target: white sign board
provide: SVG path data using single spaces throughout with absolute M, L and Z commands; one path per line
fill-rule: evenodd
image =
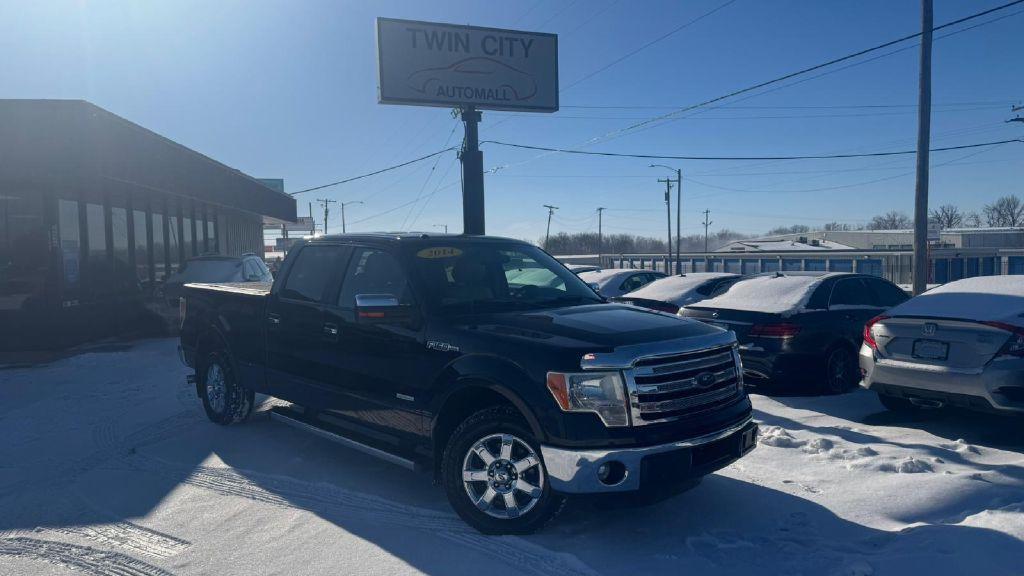
M 557 35 L 415 21 L 377 18 L 379 102 L 389 104 L 444 106 L 473 105 L 480 109 L 522 111 L 554 112 L 558 110 Z

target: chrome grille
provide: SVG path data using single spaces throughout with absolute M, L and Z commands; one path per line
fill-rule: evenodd
M 724 346 L 690 353 L 639 359 L 625 372 L 633 424 L 642 425 L 672 420 L 734 402 L 741 396 L 742 383 L 738 355 L 732 346 Z

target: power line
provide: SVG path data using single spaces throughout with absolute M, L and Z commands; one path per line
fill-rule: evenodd
M 736 0 L 728 0 L 722 4 L 703 14 L 680 25 L 666 33 L 652 40 L 595 70 L 587 74 L 566 86 L 560 89 L 560 93 L 570 89 L 583 82 L 599 74 L 646 49 L 672 36 L 686 28 L 710 16 L 736 2 Z
M 288 194 L 294 196 L 299 194 L 313 191 L 354 181 L 386 172 L 425 160 L 444 153 L 456 150 L 456 147 L 449 147 L 424 156 L 395 165 L 384 168 L 368 173 L 329 183 L 289 193 Z
M 912 109 L 906 110 L 823 114 L 746 115 L 728 116 L 687 116 L 686 120 L 744 120 L 781 119 L 806 119 L 821 118 L 825 119 L 894 116 L 916 114 L 916 110 Z M 591 120 L 631 120 L 642 119 L 637 116 L 568 115 L 558 114 L 549 116 L 526 116 L 527 119 L 544 120 L 586 119 Z M 986 107 L 956 108 L 933 110 L 937 113 L 949 113 L 972 112 L 982 110 L 989 111 L 1002 110 L 1006 107 L 984 106 Z M 725 107 L 713 108 L 720 111 L 729 109 Z M 672 120 L 680 120 L 684 118 L 675 118 Z
M 917 32 L 893 40 L 796 71 L 744 88 L 692 105 L 681 108 L 667 114 L 660 115 L 632 125 L 615 132 L 619 133 L 633 130 L 651 123 L 670 118 L 677 114 L 698 108 L 799 76 L 874 52 L 921 36 L 924 32 Z M 933 32 L 947 28 L 1023 3 L 1024 0 L 1012 0 L 1012 1 L 990 9 L 967 16 L 932 28 Z
M 780 105 L 740 106 L 731 105 L 718 107 L 719 110 L 736 109 L 849 109 L 872 108 L 916 108 L 917 104 L 852 104 L 850 105 Z M 677 109 L 678 105 L 560 105 L 560 108 L 579 109 L 619 109 L 623 110 L 638 109 L 655 109 L 672 110 Z M 1017 101 L 1015 100 L 1002 100 L 998 101 L 980 101 L 943 103 L 933 104 L 933 107 L 979 106 L 997 108 L 1002 108 Z
M 598 156 L 646 159 L 703 160 L 751 161 L 778 160 L 833 159 L 873 157 L 915 154 L 916 150 L 845 154 L 817 155 L 767 156 L 699 156 L 622 153 L 581 150 L 536 146 L 488 140 L 480 143 L 517 148 L 558 153 Z M 1024 139 L 1010 139 L 1006 140 L 937 148 L 929 150 L 934 152 L 991 146 L 1015 142 L 1024 142 Z

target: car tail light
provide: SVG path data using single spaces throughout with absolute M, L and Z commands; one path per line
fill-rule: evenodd
M 1024 327 L 1017 326 L 1000 322 L 990 321 L 983 321 L 982 324 L 1009 332 L 1011 336 L 997 354 L 997 356 L 1002 355 L 1007 355 L 1020 357 L 1024 357 Z
M 773 338 L 788 338 L 796 336 L 800 332 L 801 328 L 799 325 L 791 323 L 778 323 L 774 324 L 754 324 L 749 332 L 749 336 Z
M 877 343 L 872 333 L 872 327 L 879 322 L 888 319 L 888 316 L 880 315 L 871 319 L 865 324 L 863 332 L 863 341 L 873 350 L 878 350 Z

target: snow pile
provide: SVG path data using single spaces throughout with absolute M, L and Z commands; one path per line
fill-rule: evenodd
M 717 278 L 738 276 L 736 274 L 726 273 L 692 273 L 684 276 L 670 276 L 656 280 L 634 291 L 627 293 L 627 296 L 671 303 L 680 306 L 692 301 L 695 295 L 693 291 L 701 285 L 710 280 Z
M 930 290 L 891 309 L 886 315 L 890 316 L 917 316 L 985 321 L 1000 321 L 1024 327 L 1024 276 L 1007 275 L 1003 276 L 975 277 L 951 282 Z
M 784 315 L 791 315 L 799 311 L 804 307 L 816 288 L 817 288 L 826 276 L 783 276 L 770 275 L 750 278 L 736 283 L 726 292 L 714 298 L 703 301 L 694 306 L 702 308 L 714 308 L 771 313 Z

